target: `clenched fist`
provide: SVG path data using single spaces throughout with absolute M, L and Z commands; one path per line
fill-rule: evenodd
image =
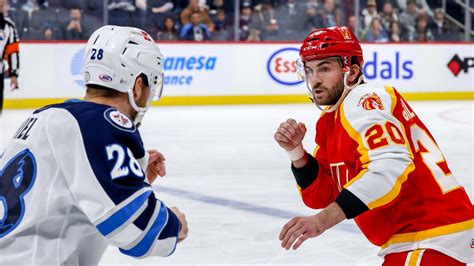
M 158 176 L 162 177 L 166 175 L 165 159 L 164 155 L 156 150 L 150 150 L 148 151 L 149 155 L 149 159 L 148 164 L 146 171 L 146 175 L 148 179 L 150 184 L 152 184 Z
M 303 140 L 307 130 L 305 124 L 300 122 L 297 122 L 291 118 L 281 124 L 274 135 L 274 138 L 279 145 L 280 146 L 287 151 L 290 151 L 294 149 L 299 145 L 302 144 L 302 140 Z
M 184 214 L 185 213 L 180 212 L 177 207 L 171 207 L 170 210 L 176 215 L 179 220 L 181 224 L 181 229 L 178 235 L 178 243 L 182 241 L 187 238 L 188 232 L 188 226 L 186 218 Z

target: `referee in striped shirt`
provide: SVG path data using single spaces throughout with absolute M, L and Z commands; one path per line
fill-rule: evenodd
M 11 79 L 11 90 L 15 90 L 18 89 L 18 80 L 17 80 L 19 73 L 19 43 L 18 34 L 14 24 L 10 19 L 4 16 L 7 16 L 8 4 L 6 0 L 0 0 L 0 52 L 2 56 L 0 63 L 0 117 L 3 109 L 4 87 L 4 83 L 5 67 L 4 60 L 7 60 L 9 68 L 8 69 L 8 75 Z

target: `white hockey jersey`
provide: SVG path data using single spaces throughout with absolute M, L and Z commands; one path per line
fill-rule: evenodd
M 146 169 L 148 155 L 144 148 L 139 132 L 128 117 L 109 106 L 78 100 L 72 100 L 60 104 L 48 106 L 34 112 L 16 132 L 0 160 L 0 265 L 97 265 L 108 244 L 119 247 L 121 252 L 134 257 L 167 256 L 174 252 L 181 225 L 177 217 L 160 201 L 156 199 L 150 185 L 145 182 L 145 175 L 142 169 Z

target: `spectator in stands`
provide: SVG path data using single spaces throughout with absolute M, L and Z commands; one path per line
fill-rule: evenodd
M 28 13 L 21 9 L 20 6 L 21 3 L 16 3 L 16 5 L 8 5 L 6 1 L 5 3 L 6 3 L 5 7 L 4 16 L 9 18 L 14 22 L 18 32 L 20 39 L 24 38 L 26 35 L 28 31 L 29 23 L 29 17 Z
M 231 28 L 231 25 L 227 19 L 226 15 L 225 10 L 221 9 L 218 9 L 215 18 L 213 22 L 215 26 L 214 31 L 212 34 L 212 40 L 224 41 L 229 39 L 229 32 Z
M 57 34 L 53 27 L 46 25 L 43 29 L 43 40 L 58 40 Z
M 130 12 L 132 12 L 136 10 L 136 6 L 134 4 L 134 0 L 109 0 L 108 10 L 122 10 Z
M 406 10 L 400 14 L 400 22 L 402 23 L 403 27 L 407 29 L 407 30 L 411 35 L 415 30 L 416 21 L 418 14 L 418 10 L 414 0 L 407 0 Z
M 320 4 L 319 5 L 319 0 L 306 0 L 305 3 L 306 1 L 306 5 L 307 7 L 312 6 L 316 8 L 319 8 Z
M 373 19 L 373 18 L 378 17 L 376 1 L 374 0 L 368 0 L 366 8 L 365 7 L 362 11 L 363 23 L 362 27 L 366 30 L 367 30 Z
M 180 16 L 181 24 L 185 25 L 190 23 L 191 14 L 194 13 L 199 13 L 201 14 L 202 22 L 206 24 L 207 26 L 208 31 L 213 31 L 214 29 L 214 25 L 211 20 L 209 16 L 208 10 L 205 6 L 201 6 L 199 0 L 189 0 L 189 5 L 181 12 Z
M 388 1 L 383 4 L 382 12 L 379 13 L 379 15 L 381 19 L 382 24 L 385 29 L 390 29 L 390 26 L 392 22 L 397 22 L 398 20 L 398 16 L 391 2 Z
M 356 35 L 359 39 L 362 39 L 362 35 L 363 37 L 365 34 L 364 30 L 359 26 L 357 32 L 356 29 L 356 24 L 357 20 L 355 16 L 354 15 L 350 15 L 352 16 L 349 16 L 347 25 Z
M 303 31 L 306 32 L 310 32 L 315 30 L 316 29 L 320 28 L 324 28 L 325 26 L 324 20 L 319 12 L 317 12 L 317 8 L 313 5 L 309 5 L 307 8 L 306 13 L 306 19 L 303 25 Z
M 29 13 L 33 12 L 33 11 L 38 9 L 38 5 L 36 1 L 34 0 L 27 0 L 21 4 L 21 9 L 25 11 L 25 12 L 29 12 Z
M 357 22 L 357 20 L 355 16 L 354 15 L 350 15 L 352 16 L 349 16 L 348 20 L 347 25 L 351 30 L 351 31 L 355 33 L 358 38 L 360 38 L 360 36 L 356 34 Z
M 435 40 L 438 41 L 456 41 L 457 39 L 456 33 L 452 29 L 450 24 L 445 19 L 445 14 L 443 9 L 439 8 L 435 10 L 434 15 L 433 21 L 429 24 L 429 28 L 431 31 Z
M 188 7 L 189 3 L 189 0 L 173 0 L 173 4 L 175 5 L 175 10 L 179 11 L 178 15 L 179 14 L 183 11 L 181 10 L 183 10 Z M 178 22 L 177 23 L 178 25 Z
M 402 32 L 399 22 L 395 21 L 390 22 L 389 31 L 390 36 L 389 41 L 391 42 L 397 42 L 406 41 Z
M 260 38 L 261 32 L 261 31 L 257 29 L 251 29 L 247 41 L 254 41 L 256 42 L 261 41 L 261 36 Z
M 225 11 L 226 14 L 230 14 L 233 13 L 234 5 L 234 1 L 224 0 L 207 0 L 205 4 L 209 7 L 210 13 L 217 13 L 217 10 L 221 9 Z
M 325 27 L 330 27 L 338 25 L 343 25 L 344 23 L 345 25 L 343 16 L 341 11 L 336 5 L 335 1 L 333 0 L 324 0 L 322 8 L 320 11 L 321 16 L 323 19 Z
M 426 0 L 397 0 L 397 2 L 402 11 L 408 9 L 408 5 L 409 1 L 412 1 L 419 10 L 422 10 L 427 13 L 430 17 L 434 15 L 433 14 Z M 452 0 L 448 0 L 449 3 Z
M 386 30 L 382 26 L 380 18 L 376 17 L 374 18 L 373 18 L 368 30 L 367 31 L 364 39 L 365 41 L 374 42 L 388 42 L 388 35 Z
M 96 18 L 99 19 L 103 18 L 104 10 L 102 1 L 90 0 L 85 0 L 86 2 L 86 6 L 84 10 L 87 14 Z
M 147 7 L 147 0 L 135 0 L 135 5 L 138 10 L 142 11 L 146 11 Z
M 262 2 L 254 7 L 254 12 L 252 20 L 251 29 L 256 29 L 261 32 L 260 38 L 264 40 L 271 39 L 276 39 L 278 34 L 279 28 L 280 27 L 277 20 L 276 21 L 275 12 L 273 8 L 271 0 L 262 0 Z
M 304 39 L 306 36 L 306 32 L 303 32 L 302 29 L 304 25 L 306 19 L 304 15 L 302 15 L 306 10 L 306 6 L 301 4 L 296 0 L 285 0 L 276 8 L 276 18 L 279 23 L 280 27 L 279 33 L 280 39 L 285 40 L 295 40 Z
M 175 20 L 171 17 L 167 17 L 166 19 L 165 17 L 164 25 L 160 31 L 158 31 L 157 36 L 157 40 L 161 40 L 174 41 L 178 39 L 178 33 L 177 33 Z
M 134 4 L 134 0 L 111 0 L 109 3 L 108 8 L 109 20 L 109 24 L 121 26 L 130 26 L 135 24 L 134 17 L 135 12 L 137 8 Z
M 151 14 L 158 14 L 158 15 L 166 13 L 170 11 L 174 8 L 174 5 L 172 1 L 170 0 L 147 0 L 147 5 L 146 5 Z
M 411 35 L 409 40 L 415 42 L 427 42 L 434 41 L 434 37 L 431 31 L 428 27 L 428 16 L 421 13 L 418 17 L 416 23 L 415 32 Z
M 250 26 L 252 19 L 252 10 L 250 1 L 244 1 L 241 10 L 240 14 L 239 27 L 240 28 L 239 37 L 240 40 L 243 41 L 248 39 L 250 32 Z
M 63 35 L 64 39 L 69 40 L 87 40 L 92 30 L 88 24 L 82 19 L 82 11 L 77 7 L 72 7 L 70 10 L 70 20 L 65 23 L 62 27 Z
M 230 26 L 227 20 L 225 10 L 221 9 L 218 9 L 216 15 L 215 19 L 213 22 L 215 26 L 214 31 L 227 31 Z
M 184 40 L 201 41 L 210 40 L 210 33 L 208 28 L 206 24 L 204 22 L 203 24 L 202 12 L 198 11 L 194 11 L 196 12 L 192 12 L 189 16 L 189 20 L 190 22 L 184 25 L 181 30 L 180 35 L 180 39 Z
M 157 34 L 159 30 L 163 28 L 165 21 L 168 17 L 172 16 L 172 10 L 175 6 L 171 0 L 147 0 L 148 20 L 146 24 L 150 29 L 148 30 L 152 35 Z

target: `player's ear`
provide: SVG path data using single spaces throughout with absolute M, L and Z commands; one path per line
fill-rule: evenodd
M 142 95 L 144 87 L 143 80 L 141 77 L 137 77 L 135 81 L 133 91 L 134 98 L 137 99 Z
M 351 84 L 355 83 L 360 75 L 361 69 L 357 64 L 352 64 L 350 68 L 350 70 L 348 78 L 348 83 Z

